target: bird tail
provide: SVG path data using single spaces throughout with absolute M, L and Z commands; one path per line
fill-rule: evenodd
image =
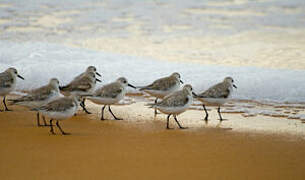
M 29 110 L 31 111 L 39 111 L 39 108 L 33 108 L 31 109 Z
M 18 103 L 23 102 L 21 99 L 9 99 L 7 100 L 9 104 L 10 105 L 14 105 Z

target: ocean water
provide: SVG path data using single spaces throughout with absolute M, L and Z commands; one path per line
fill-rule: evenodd
M 21 44 L 9 42 L 0 42 L 0 59 L 2 59 L 0 63 L 0 71 L 11 66 L 16 67 L 21 75 L 25 77 L 25 81 L 18 81 L 17 89 L 28 89 L 38 87 L 39 85 L 47 83 L 50 78 L 57 77 L 62 84 L 68 83 L 74 77 L 84 71 L 88 65 L 95 65 L 102 76 L 103 83 L 97 85 L 100 86 L 122 76 L 126 77 L 130 83 L 136 86 L 142 86 L 151 82 L 157 78 L 168 75 L 173 72 L 180 72 L 183 80 L 186 83 L 192 84 L 197 93 L 206 89 L 217 82 L 222 81 L 224 77 L 229 76 L 233 77 L 238 88 L 233 95 L 233 98 L 240 99 L 277 101 L 282 102 L 305 102 L 305 84 L 304 82 L 305 72 L 300 70 L 281 70 L 252 67 L 233 67 L 208 65 L 199 65 L 195 63 L 179 62 L 169 62 L 151 59 L 145 59 L 132 56 L 121 55 L 78 48 L 71 48 L 55 44 L 37 43 L 23 43 Z
M 220 81 L 227 76 L 232 76 L 238 88 L 233 95 L 233 99 L 288 102 L 305 102 L 305 0 L 194 0 L 157 0 L 153 1 L 131 0 L 115 0 L 109 1 L 87 0 L 44 0 L 40 1 L 32 0 L 0 0 L 0 71 L 14 65 L 27 81 L 18 81 L 17 90 L 34 88 L 46 83 L 52 77 L 57 77 L 62 84 L 69 82 L 74 76 L 82 72 L 89 65 L 95 65 L 103 76 L 103 84 L 112 81 L 121 76 L 127 77 L 132 84 L 139 86 L 147 84 L 160 77 L 168 75 L 175 71 L 180 72 L 184 81 L 193 85 L 197 93 Z

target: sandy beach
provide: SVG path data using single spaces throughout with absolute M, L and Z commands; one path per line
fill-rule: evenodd
M 144 105 L 148 102 L 153 102 L 154 98 L 131 91 L 123 102 L 112 107 L 113 112 L 125 120 L 115 121 L 107 110 L 105 115 L 106 121 L 100 121 L 100 107 L 87 100 L 87 109 L 93 113 L 88 115 L 81 111 L 77 115 L 61 123 L 62 128 L 72 135 L 64 136 L 55 128 L 56 135 L 51 135 L 49 127 L 36 127 L 36 113 L 19 106 L 8 106 L 13 112 L 0 112 L 0 180 L 63 179 L 67 180 L 100 179 L 213 179 L 217 180 L 228 179 L 241 180 L 250 179 L 305 180 L 305 99 L 304 88 L 305 50 L 304 17 L 305 8 L 303 0 L 285 0 L 271 1 L 267 0 L 201 1 L 194 0 L 156 1 L 126 1 L 122 0 L 98 2 L 94 0 L 52 1 L 4 1 L 0 1 L 0 71 L 14 66 L 26 79 L 22 82 L 18 81 L 16 88 L 17 94 L 47 83 L 50 78 L 57 77 L 62 85 L 67 84 L 77 75 L 83 72 L 87 66 L 94 65 L 102 75 L 102 82 L 97 88 L 121 76 L 126 77 L 134 86 L 142 86 L 176 71 L 180 73 L 184 82 L 191 84 L 197 93 L 207 89 L 227 76 L 233 77 L 238 87 L 234 92 L 232 99 L 222 107 L 222 115 L 227 120 L 220 123 L 215 106 L 207 106 L 210 120 L 205 122 L 201 104 L 195 102 L 187 112 L 179 115 L 178 120 L 189 129 L 180 130 L 171 118 L 170 125 L 174 130 L 166 130 L 166 115 L 161 114 L 154 118 L 153 111 Z M 1 96 L 0 110 L 3 109 Z
M 87 115 L 80 111 L 77 116 L 62 122 L 63 129 L 73 134 L 64 137 L 56 130 L 57 135 L 50 135 L 48 127 L 36 127 L 35 112 L 30 112 L 24 108 L 13 106 L 14 112 L 1 112 L 0 121 L 1 132 L 0 137 L 0 150 L 1 158 L 0 169 L 1 179 L 106 179 L 201 179 L 205 178 L 214 179 L 304 179 L 305 175 L 303 169 L 305 165 L 305 159 L 303 155 L 305 148 L 304 136 L 289 135 L 284 133 L 279 134 L 271 133 L 240 132 L 234 130 L 235 126 L 228 128 L 224 126 L 205 126 L 198 116 L 196 120 L 203 125 L 197 126 L 185 122 L 185 117 L 192 117 L 200 112 L 189 111 L 179 117 L 182 124 L 189 126 L 189 129 L 183 130 L 176 129 L 170 130 L 165 130 L 165 115 L 159 115 L 154 120 L 152 110 L 145 108 L 139 109 L 141 102 L 126 106 L 113 106 L 113 111 L 120 117 L 124 117 L 124 121 L 114 121 L 106 111 L 106 117 L 111 120 L 100 121 L 99 107 L 88 103 L 89 109 L 93 114 Z M 229 114 L 230 121 L 241 118 L 240 114 Z M 217 123 L 216 117 L 212 117 L 211 122 Z M 177 127 L 172 120 L 170 126 Z

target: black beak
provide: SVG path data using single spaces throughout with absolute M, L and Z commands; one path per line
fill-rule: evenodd
M 180 82 L 182 85 L 184 83 L 181 79 Z
M 237 89 L 237 87 L 234 83 L 233 86 L 233 87 Z
M 101 73 L 100 75 L 97 71 L 96 74 L 97 75 L 100 77 L 101 77 Z
M 102 81 L 96 78 L 96 81 L 101 82 L 102 82 Z
M 198 95 L 196 93 L 192 92 L 192 94 L 194 97 L 198 97 Z
M 17 77 L 23 80 L 24 80 L 24 78 L 18 74 Z
M 136 87 L 128 83 L 128 86 L 133 88 L 136 89 Z

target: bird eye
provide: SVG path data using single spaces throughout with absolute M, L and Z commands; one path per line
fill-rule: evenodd
M 123 83 L 127 83 L 127 81 L 123 81 Z

